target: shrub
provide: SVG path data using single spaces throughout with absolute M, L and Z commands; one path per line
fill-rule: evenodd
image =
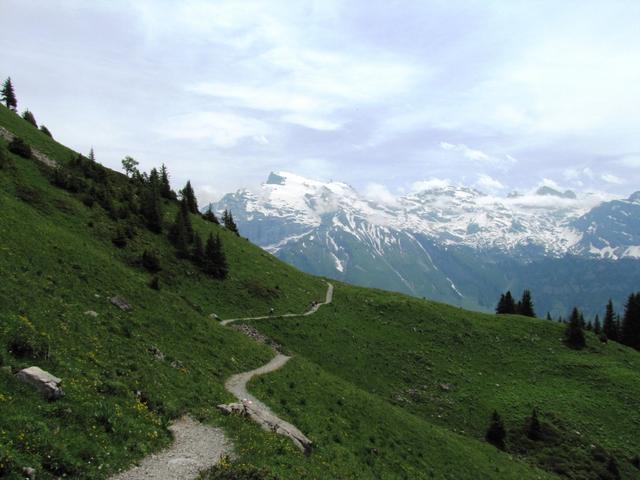
M 161 269 L 160 261 L 156 253 L 151 251 L 145 250 L 142 255 L 142 264 L 145 269 L 152 273 L 158 273 Z
M 537 410 L 535 408 L 529 418 L 527 423 L 526 432 L 527 437 L 532 440 L 537 441 L 542 439 L 542 428 L 538 418 Z
M 199 480 L 278 480 L 279 477 L 263 469 L 250 465 L 239 465 L 230 462 L 229 458 L 224 456 L 218 464 L 205 472 L 200 474 Z
M 19 317 L 18 322 L 12 326 L 8 334 L 7 347 L 8 352 L 14 357 L 20 359 L 46 359 L 49 355 L 49 347 L 45 336 L 37 332 L 26 317 Z
M 4 149 L 5 148 L 0 147 L 0 170 L 1 170 L 5 168 L 9 165 L 9 160 Z
M 112 239 L 112 243 L 118 248 L 122 248 L 126 247 L 127 243 L 127 239 L 125 231 L 120 227 L 118 227 L 113 238 Z
M 500 449 L 504 449 L 505 447 L 506 431 L 502 420 L 497 411 L 494 411 L 491 418 L 489 426 L 485 435 L 485 439 L 490 443 Z
M 40 131 L 46 135 L 52 138 L 52 135 L 48 128 L 44 125 L 41 125 L 40 127 Z
M 9 144 L 8 149 L 13 153 L 24 158 L 28 159 L 32 158 L 32 153 L 31 148 L 25 141 L 18 137 L 14 137 L 14 138 Z
M 149 284 L 149 287 L 153 289 L 158 291 L 160 290 L 160 286 L 159 279 L 157 276 L 154 276 L 151 280 Z

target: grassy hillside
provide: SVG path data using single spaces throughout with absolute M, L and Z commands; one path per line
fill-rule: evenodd
M 83 192 L 71 193 L 53 185 L 51 168 L 6 152 L 7 141 L 0 140 L 0 148 L 7 158 L 0 172 L 0 478 L 19 478 L 22 466 L 35 467 L 39 478 L 104 478 L 171 442 L 166 428 L 171 420 L 186 412 L 205 422 L 224 427 L 236 446 L 237 463 L 257 466 L 282 479 L 315 478 L 508 478 L 529 479 L 558 478 L 543 458 L 568 446 L 585 454 L 572 464 L 602 472 L 600 456 L 617 458 L 624 478 L 633 478 L 635 471 L 628 461 L 638 448 L 638 354 L 615 345 L 600 346 L 591 338 L 588 352 L 570 352 L 560 344 L 558 327 L 539 321 L 481 315 L 394 294 L 338 285 L 334 302 L 309 318 L 255 322 L 297 356 L 282 370 L 255 380 L 250 389 L 314 440 L 315 451 L 306 458 L 287 439 L 265 432 L 242 418 L 220 416 L 214 405 L 232 400 L 222 387 L 228 375 L 257 367 L 270 359 L 274 353 L 232 329 L 222 327 L 208 315 L 216 312 L 221 318 L 305 310 L 311 300 L 325 297 L 325 281 L 299 272 L 224 229 L 192 214 L 193 227 L 205 237 L 209 232 L 220 234 L 229 265 L 229 278 L 217 281 L 201 273 L 190 261 L 177 258 L 165 232 L 178 207 L 174 201 L 164 200 L 165 233 L 152 234 L 136 216 L 116 217 L 97 203 L 88 202 Z M 557 445 L 546 452 L 521 451 L 527 440 L 512 441 L 506 454 L 482 440 L 489 414 L 495 407 L 503 414 L 515 440 L 525 415 L 536 405 L 544 422 L 558 425 Z M 60 145 L 6 109 L 0 107 L 0 124 L 62 165 L 72 165 L 77 154 Z M 34 364 L 62 378 L 66 397 L 50 403 L 15 379 L 13 372 Z M 160 260 L 159 291 L 149 287 L 152 275 L 143 268 L 140 257 L 145 250 L 155 251 Z M 117 199 L 132 181 L 117 172 L 105 171 L 108 190 Z M 130 235 L 123 249 L 111 242 L 117 230 L 127 227 Z M 126 313 L 108 301 L 117 294 L 133 307 Z
M 444 305 L 389 293 L 337 284 L 333 303 L 315 316 L 298 320 L 253 322 L 260 330 L 334 375 L 424 420 L 470 438 L 482 440 L 494 408 L 504 417 L 512 438 L 508 445 L 509 451 L 545 468 L 571 474 L 573 478 L 602 478 L 606 464 L 600 457 L 615 456 L 627 479 L 640 474 L 630 463 L 640 451 L 638 431 L 640 424 L 640 354 L 616 343 L 603 344 L 588 332 L 588 348 L 582 351 L 569 350 L 562 344 L 563 326 L 547 321 L 516 316 L 498 316 L 475 313 Z M 553 441 L 532 443 L 522 439 L 522 427 L 535 407 L 541 418 L 556 434 Z M 280 372 L 256 383 L 256 391 L 277 401 L 280 390 L 266 385 L 287 374 Z

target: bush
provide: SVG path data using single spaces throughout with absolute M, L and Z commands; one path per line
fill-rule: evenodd
M 142 264 L 145 269 L 152 273 L 158 273 L 161 269 L 160 261 L 156 253 L 151 251 L 145 250 L 142 255 Z
M 485 437 L 486 441 L 490 443 L 496 447 L 500 449 L 504 449 L 505 445 L 506 431 L 503 422 L 496 410 L 494 411 L 491 418 L 490 424 L 487 430 Z
M 32 153 L 31 148 L 25 141 L 18 137 L 14 137 L 14 139 L 9 143 L 8 148 L 11 152 L 15 154 L 24 158 L 28 159 L 32 158 Z
M 52 138 L 52 135 L 48 128 L 44 125 L 41 125 L 40 127 L 40 131 L 46 135 Z
M 26 317 L 20 317 L 17 323 L 13 325 L 10 329 L 6 346 L 9 353 L 14 357 L 18 359 L 46 359 L 49 355 L 49 347 L 45 337 L 36 331 Z
M 150 280 L 149 287 L 155 290 L 159 291 L 160 289 L 159 277 L 155 276 Z
M 127 243 L 127 237 L 125 231 L 120 227 L 118 227 L 113 238 L 112 239 L 112 243 L 118 248 L 122 248 L 126 247 Z
M 263 469 L 250 465 L 240 465 L 231 463 L 228 457 L 224 456 L 218 464 L 205 472 L 200 474 L 199 479 L 202 480 L 278 480 L 279 477 Z

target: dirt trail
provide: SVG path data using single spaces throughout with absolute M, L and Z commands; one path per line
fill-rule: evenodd
M 275 371 L 283 367 L 291 358 L 278 352 L 275 357 L 268 363 L 256 369 L 231 376 L 225 384 L 225 388 L 237 398 L 240 403 L 224 405 L 219 405 L 220 410 L 230 413 L 239 413 L 248 416 L 264 429 L 289 437 L 297 447 L 306 453 L 310 453 L 312 442 L 298 428 L 276 415 L 263 403 L 247 391 L 246 385 L 253 377 Z M 325 301 L 313 305 L 307 312 L 300 314 L 287 314 L 276 316 L 267 316 L 233 319 L 222 321 L 221 324 L 226 325 L 232 322 L 243 320 L 257 320 L 262 319 L 309 316 L 317 312 L 320 307 L 331 303 L 333 298 L 333 285 L 328 283 Z
M 333 294 L 333 284 L 327 283 L 328 284 L 325 301 L 314 304 L 309 310 L 303 313 L 289 313 L 278 315 L 271 315 L 230 319 L 220 321 L 220 325 L 227 325 L 234 322 L 240 321 L 244 321 L 268 319 L 286 318 L 308 316 L 316 313 L 321 306 L 329 304 L 332 302 Z
M 195 479 L 201 471 L 217 464 L 222 456 L 232 454 L 233 446 L 221 429 L 207 426 L 188 417 L 182 417 L 169 427 L 174 436 L 174 441 L 172 445 L 159 453 L 150 455 L 144 458 L 140 464 L 111 477 L 111 480 L 180 480 Z

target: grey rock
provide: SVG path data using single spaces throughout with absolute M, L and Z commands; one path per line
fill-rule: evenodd
M 98 316 L 98 313 L 92 310 L 89 310 L 84 312 L 84 315 L 90 316 L 94 318 Z
M 130 304 L 123 298 L 118 296 L 114 296 L 109 299 L 110 302 L 117 307 L 124 311 L 130 311 L 132 308 Z
M 18 379 L 34 387 L 44 395 L 48 400 L 56 400 L 65 395 L 61 387 L 61 379 L 43 370 L 36 366 L 33 366 L 19 371 L 16 375 Z

